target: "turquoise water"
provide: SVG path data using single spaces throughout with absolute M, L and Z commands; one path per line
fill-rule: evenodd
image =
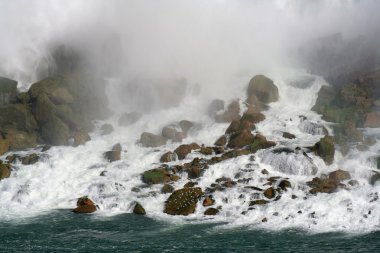
M 223 228 L 218 224 L 187 224 L 176 225 L 130 214 L 126 214 L 110 217 L 99 217 L 92 215 L 76 215 L 68 211 L 63 210 L 37 217 L 23 220 L 0 223 L 0 252 L 327 252 L 380 252 L 380 231 L 362 235 L 350 235 L 341 233 L 311 234 L 296 230 L 276 232 L 257 230 L 246 228 L 233 229 Z

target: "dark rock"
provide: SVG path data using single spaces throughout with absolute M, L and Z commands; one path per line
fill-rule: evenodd
M 288 189 L 286 188 L 291 188 L 291 183 L 287 180 L 281 180 L 278 186 L 279 188 L 286 191 Z
M 245 121 L 246 122 L 252 123 L 252 125 L 260 122 L 264 120 L 265 120 L 265 115 L 260 112 L 256 107 L 250 106 L 249 106 L 247 110 L 243 115 L 241 119 L 241 122 L 243 126 Z
M 335 151 L 333 139 L 331 136 L 326 136 L 324 137 L 312 147 L 312 149 L 316 155 L 320 156 L 325 162 L 325 163 L 329 165 L 333 163 Z
M 184 188 L 190 188 L 195 186 L 196 185 L 198 184 L 196 182 L 192 182 L 190 181 L 186 183 L 183 187 Z
M 37 130 L 38 126 L 36 120 L 33 115 L 31 111 L 29 106 L 25 104 L 10 104 L 8 105 L 0 106 L 0 126 L 4 127 L 8 126 L 13 129 L 16 129 L 20 131 L 27 131 L 29 132 Z
M 39 160 L 39 156 L 37 154 L 33 153 L 34 154 L 31 154 L 22 158 L 22 164 L 27 165 L 29 165 L 37 163 Z
M 219 138 L 218 139 L 214 144 L 216 146 L 225 146 L 227 143 L 227 137 L 224 135 Z
M 11 173 L 11 166 L 8 164 L 3 164 L 1 160 L 0 161 L 1 161 L 0 166 L 0 182 L 3 179 L 10 177 Z
M 283 132 L 283 137 L 289 139 L 294 139 L 297 137 L 295 135 L 287 132 Z
M 107 135 L 113 132 L 114 130 L 113 126 L 110 124 L 103 124 L 100 129 L 101 133 L 101 135 Z
M 175 190 L 173 186 L 168 184 L 164 184 L 161 190 L 162 193 L 166 194 L 167 193 L 171 193 L 175 191 L 173 190 Z
M 139 215 L 145 215 L 146 213 L 146 212 L 142 205 L 138 202 L 137 201 L 134 207 L 133 212 L 133 213 Z
M 41 150 L 41 152 L 45 152 L 49 150 L 51 147 L 50 145 L 44 145 Z
M 174 151 L 177 155 L 179 160 L 183 160 L 192 150 L 200 149 L 200 147 L 199 145 L 195 143 L 190 143 L 192 144 L 185 144 L 181 145 L 176 149 Z
M 249 206 L 260 205 L 264 205 L 268 203 L 269 203 L 269 202 L 265 200 L 259 199 L 260 200 L 255 200 L 250 202 Z
M 266 217 L 262 219 L 263 224 L 264 223 L 268 221 L 268 219 Z
M 119 119 L 118 124 L 121 126 L 128 126 L 136 123 L 142 116 L 142 114 L 138 112 L 132 112 L 128 113 L 124 113 Z
M 41 131 L 41 136 L 44 140 L 47 143 L 53 145 L 65 145 L 67 144 L 70 137 L 70 130 L 68 126 L 59 118 L 55 116 L 53 116 L 42 126 Z
M 270 173 L 265 169 L 264 169 L 260 172 L 264 175 L 268 175 Z
M 198 200 L 203 194 L 201 188 L 197 187 L 195 188 L 185 188 L 174 191 L 170 196 L 166 202 L 164 212 L 171 215 L 188 215 L 194 212 L 196 208 Z
M 268 78 L 263 75 L 257 75 L 251 79 L 248 86 L 247 92 L 248 102 L 252 102 L 252 97 L 255 96 L 255 101 L 256 99 L 259 103 L 252 103 L 258 106 L 260 106 L 261 102 L 263 104 L 267 104 L 272 102 L 276 102 L 279 98 L 279 94 L 277 86 L 275 85 L 274 84 L 272 80 Z
M 177 156 L 176 153 L 170 151 L 168 152 L 167 152 L 161 156 L 160 161 L 162 163 L 166 163 L 171 162 L 177 160 Z
M 165 145 L 167 140 L 164 137 L 150 133 L 146 132 L 144 132 L 141 134 L 140 141 L 143 147 L 157 147 Z
M 149 170 L 144 172 L 142 176 L 142 181 L 147 184 L 154 184 L 167 183 L 171 181 L 170 174 L 166 169 L 160 168 L 155 169 Z
M 219 210 L 215 208 L 208 208 L 204 213 L 204 215 L 209 215 L 209 216 L 213 215 L 211 216 L 218 214 L 219 212 Z
M 270 199 L 274 198 L 276 194 L 275 193 L 275 189 L 274 191 L 273 187 L 269 187 L 271 188 L 266 189 L 263 194 L 264 194 L 265 197 L 269 199 Z
M 91 140 L 91 139 L 88 133 L 84 132 L 81 132 L 79 131 L 74 133 L 74 147 L 76 147 L 80 145 L 84 145 L 87 142 Z

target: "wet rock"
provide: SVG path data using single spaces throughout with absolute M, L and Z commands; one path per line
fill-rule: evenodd
M 294 139 L 297 137 L 295 135 L 287 132 L 283 132 L 283 137 L 289 139 Z
M 162 146 L 166 144 L 167 139 L 161 136 L 146 132 L 144 132 L 141 134 L 140 141 L 143 147 L 157 147 Z
M 190 121 L 186 120 L 181 120 L 179 123 L 179 125 L 181 129 L 184 133 L 187 133 L 190 129 L 194 127 L 194 123 Z
M 216 146 L 225 146 L 227 143 L 227 137 L 224 135 L 219 138 L 218 139 L 214 144 Z
M 334 171 L 330 173 L 329 174 L 329 179 L 333 180 L 337 182 L 345 181 L 346 180 L 351 179 L 350 173 L 346 171 L 340 169 L 335 171 Z
M 371 185 L 375 185 L 376 182 L 380 180 L 380 173 L 376 172 L 375 171 L 371 177 L 370 176 L 369 182 Z
M 77 208 L 74 209 L 73 212 L 78 213 L 92 213 L 96 211 L 97 209 L 95 203 L 90 199 L 86 196 L 79 198 L 77 202 Z
M 260 205 L 264 205 L 270 202 L 267 201 L 262 199 L 258 199 L 260 200 L 255 200 L 250 202 L 249 206 Z
M 114 131 L 114 127 L 110 124 L 103 124 L 100 129 L 101 133 L 101 135 L 108 135 Z
M 208 208 L 204 213 L 204 215 L 211 216 L 217 215 L 219 212 L 219 210 L 215 208 Z
M 205 207 L 211 206 L 215 204 L 215 200 L 213 199 L 209 196 L 205 198 L 202 205 Z
M 67 144 L 70 137 L 70 130 L 69 126 L 62 121 L 59 117 L 53 116 L 42 126 L 41 131 L 41 136 L 46 143 L 59 146 L 60 145 L 65 145 Z
M 11 173 L 11 166 L 8 164 L 3 164 L 1 160 L 0 161 L 0 182 L 3 179 L 10 177 Z
M 246 122 L 252 123 L 252 125 L 260 122 L 264 120 L 265 120 L 265 115 L 260 112 L 256 107 L 250 106 L 248 108 L 241 118 L 241 123 L 243 126 L 245 121 Z
M 175 191 L 173 190 L 175 190 L 173 186 L 168 184 L 164 184 L 161 190 L 162 193 L 166 194 L 167 193 L 171 193 Z
M 191 167 L 188 171 L 188 178 L 191 179 L 195 179 L 201 177 L 203 171 L 202 169 L 204 168 L 198 167 Z
M 74 147 L 76 147 L 80 145 L 84 145 L 87 142 L 91 140 L 91 139 L 88 133 L 84 132 L 81 132 L 79 131 L 74 133 Z
M 37 122 L 31 111 L 30 107 L 25 104 L 10 104 L 8 105 L 0 106 L 0 126 L 4 127 L 7 126 L 10 128 L 15 129 L 19 131 L 29 131 L 29 132 L 37 130 L 38 126 Z
M 312 149 L 316 155 L 320 156 L 325 162 L 328 165 L 332 164 L 334 157 L 335 151 L 333 139 L 331 136 L 326 136 L 324 137 L 312 147 Z
M 117 161 L 121 159 L 121 151 L 119 150 L 110 150 L 112 151 L 107 151 L 103 153 L 103 157 L 109 162 L 112 162 Z
M 271 188 L 266 189 L 263 194 L 264 194 L 265 197 L 269 199 L 270 199 L 274 198 L 276 194 L 275 195 L 275 191 L 273 187 L 269 187 Z
M 270 173 L 265 169 L 264 169 L 260 172 L 264 175 L 268 175 Z
M 262 219 L 263 224 L 264 223 L 268 221 L 268 219 L 266 217 Z
M 183 160 L 192 150 L 196 150 L 201 148 L 200 147 L 199 145 L 195 143 L 190 143 L 192 144 L 185 144 L 181 145 L 173 151 L 177 154 L 179 160 Z
M 209 147 L 204 147 L 202 146 L 200 150 L 200 153 L 204 155 L 212 155 L 213 153 L 213 148 Z
M 0 139 L 0 156 L 4 154 L 9 150 L 10 146 L 10 144 L 8 140 Z
M 230 148 L 241 148 L 250 144 L 254 141 L 254 135 L 248 130 L 243 130 L 243 131 L 236 133 L 235 133 L 231 135 L 227 145 Z
M 159 168 L 150 170 L 144 172 L 142 176 L 142 181 L 147 184 L 154 184 L 167 183 L 171 181 L 170 174 L 168 171 L 168 170 L 162 168 Z
M 164 212 L 171 215 L 188 215 L 194 212 L 196 208 L 198 200 L 203 194 L 201 188 L 197 187 L 195 188 L 185 188 L 174 191 L 170 196 L 166 202 Z
M 234 101 L 230 103 L 226 111 L 220 114 L 217 114 L 214 116 L 215 122 L 222 123 L 226 123 L 234 121 L 232 120 L 236 120 L 240 119 L 240 108 L 239 101 Z
M 21 92 L 17 94 L 17 102 L 22 104 L 26 104 L 30 103 L 31 100 L 30 95 L 26 92 Z
M 129 112 L 131 113 L 126 113 L 122 114 L 120 118 L 119 119 L 118 124 L 121 126 L 128 126 L 136 123 L 142 116 L 142 114 L 138 112 Z
M 198 184 L 196 182 L 192 182 L 190 181 L 186 183 L 183 187 L 184 188 L 190 188 L 195 186 Z
M 51 147 L 51 145 L 44 145 L 41 150 L 41 152 L 45 152 L 49 150 Z
M 344 186 L 338 181 L 328 178 L 320 178 L 316 177 L 311 180 L 313 181 L 306 182 L 307 185 L 312 188 L 309 192 L 313 194 L 320 193 L 331 193 L 335 192 L 338 188 L 340 188 Z
M 281 180 L 279 184 L 278 183 L 278 187 L 282 190 L 285 190 L 286 192 L 287 188 L 291 188 L 291 183 L 287 180 Z
M 208 108 L 208 115 L 210 116 L 214 116 L 219 112 L 223 110 L 224 110 L 224 101 L 222 100 L 217 99 L 213 100 L 210 104 Z
M 167 152 L 161 156 L 160 161 L 162 163 L 166 163 L 174 161 L 178 160 L 177 159 L 177 154 L 173 152 L 169 151 L 170 152 Z
M 23 165 L 29 165 L 37 163 L 39 160 L 39 156 L 36 154 L 34 153 L 27 156 L 23 157 L 22 158 L 21 160 Z
M 254 153 L 261 149 L 267 149 L 272 147 L 276 145 L 276 143 L 272 141 L 268 141 L 264 136 L 260 134 L 256 134 L 256 135 L 253 140 L 250 144 L 248 148 L 250 151 L 250 152 Z
M 255 105 L 260 106 L 262 104 L 267 104 L 272 102 L 276 102 L 279 98 L 279 94 L 277 86 L 275 85 L 274 84 L 272 80 L 263 75 L 256 75 L 250 80 L 247 91 L 248 102 L 250 103 L 251 102 L 256 100 L 260 103 L 255 102 L 252 104 L 257 104 Z M 254 96 L 255 98 L 252 97 Z
M 139 215 L 145 215 L 146 213 L 146 212 L 142 205 L 138 202 L 136 202 L 133 210 L 133 213 Z

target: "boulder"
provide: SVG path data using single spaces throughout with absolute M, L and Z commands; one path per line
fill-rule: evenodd
M 197 182 L 194 182 L 190 181 L 186 183 L 183 187 L 184 188 L 189 188 L 193 187 L 197 185 Z
M 78 198 L 77 203 L 77 208 L 76 208 L 72 211 L 75 213 L 92 213 L 96 211 L 97 209 L 97 208 L 94 202 L 86 196 Z
M 24 104 L 10 104 L 8 105 L 0 106 L 0 126 L 4 127 L 9 126 L 12 128 L 22 131 L 35 131 L 38 127 L 37 123 L 28 105 Z
M 23 156 L 21 160 L 23 165 L 29 165 L 34 164 L 38 162 L 40 157 L 36 154 L 35 153 L 28 155 L 24 157 Z
M 204 213 L 204 215 L 211 216 L 215 215 L 219 213 L 219 210 L 215 208 L 208 208 Z
M 200 149 L 200 147 L 199 145 L 195 143 L 190 143 L 192 144 L 185 144 L 181 145 L 174 150 L 174 151 L 177 155 L 179 160 L 183 160 L 192 150 Z
M 19 131 L 15 129 L 8 129 L 6 130 L 5 139 L 9 141 L 10 149 L 13 150 L 23 150 L 29 148 L 35 147 L 37 144 L 37 136 L 36 132 L 29 132 Z
M 81 132 L 79 131 L 74 133 L 74 147 L 76 147 L 80 145 L 84 145 L 87 142 L 91 140 L 91 139 L 88 133 L 86 132 Z
M 346 171 L 340 169 L 329 173 L 329 179 L 334 180 L 334 181 L 340 183 L 338 182 L 344 181 L 350 179 L 351 179 L 350 173 Z
M 161 168 L 155 168 L 157 169 L 152 169 L 144 172 L 142 176 L 142 181 L 147 184 L 154 184 L 167 183 L 171 181 L 171 176 L 167 169 Z
M 114 130 L 113 126 L 110 124 L 103 124 L 100 129 L 101 133 L 101 135 L 107 135 L 113 132 Z
M 282 134 L 283 138 L 290 139 L 294 139 L 297 137 L 295 135 L 287 132 L 283 132 L 283 136 Z
M 249 106 L 247 110 L 244 113 L 241 119 L 242 126 L 243 124 L 244 126 L 244 122 L 249 122 L 253 124 L 259 123 L 260 122 L 264 120 L 265 120 L 265 115 L 260 112 L 256 107 L 250 106 Z
M 276 144 L 276 143 L 272 141 L 268 141 L 265 136 L 264 136 L 260 134 L 256 134 L 253 141 L 248 147 L 249 151 L 252 153 L 254 153 L 261 149 L 267 149 L 275 146 Z
M 273 187 L 269 187 L 271 188 L 266 189 L 263 194 L 264 194 L 265 197 L 269 199 L 270 199 L 274 198 L 276 194 L 275 195 L 275 191 Z
M 133 213 L 139 215 L 145 215 L 146 213 L 146 212 L 142 205 L 138 202 L 136 202 L 134 207 L 133 209 Z
M 11 173 L 11 166 L 8 164 L 3 164 L 1 160 L 0 161 L 0 182 L 3 179 L 10 177 Z
M 230 148 L 241 148 L 252 143 L 254 140 L 254 136 L 251 132 L 250 130 L 244 130 L 239 132 L 238 132 L 231 135 L 227 145 Z
M 369 128 L 379 128 L 380 126 L 380 116 L 378 112 L 371 112 L 367 114 L 366 117 L 364 124 L 364 127 Z
M 111 151 L 106 151 L 103 155 L 105 159 L 109 162 L 112 162 L 117 161 L 121 159 L 121 154 L 122 148 L 119 142 L 113 146 Z
M 65 145 L 67 144 L 70 137 L 70 131 L 69 126 L 64 123 L 60 118 L 56 116 L 52 116 L 42 127 L 40 132 L 43 139 L 47 144 L 56 145 Z
M 170 152 L 167 152 L 161 156 L 160 161 L 162 163 L 166 163 L 174 161 L 177 159 L 177 154 L 173 152 L 169 151 Z
M 262 104 L 267 104 L 269 103 L 278 101 L 279 97 L 279 93 L 276 84 L 275 86 L 272 80 L 263 75 L 256 75 L 250 80 L 247 91 L 248 102 L 251 103 L 256 104 L 258 106 Z M 259 103 L 255 102 L 256 99 Z M 254 95 L 255 99 L 252 99 Z
M 184 133 L 187 133 L 193 126 L 194 128 L 194 123 L 190 121 L 186 120 L 181 120 L 179 123 L 179 125 L 181 129 Z
M 188 215 L 194 212 L 196 208 L 198 200 L 203 194 L 201 188 L 197 187 L 193 188 L 184 188 L 174 191 L 170 196 L 166 202 L 164 212 L 171 215 Z
M 326 136 L 324 137 L 312 147 L 312 151 L 317 155 L 321 157 L 325 162 L 325 163 L 329 165 L 333 163 L 335 151 L 333 139 L 331 136 Z
M 142 114 L 138 112 L 132 112 L 128 113 L 124 113 L 119 119 L 118 124 L 121 126 L 128 126 L 136 123 L 142 116 Z
M 174 192 L 175 188 L 171 185 L 169 184 L 164 184 L 161 190 L 162 193 L 167 194 L 165 193 L 170 193 Z
M 332 193 L 336 191 L 341 185 L 336 181 L 329 178 L 321 178 L 315 177 L 310 181 L 306 182 L 307 185 L 312 188 L 309 192 L 313 194 L 320 193 Z
M 17 94 L 17 81 L 16 81 L 3 77 L 0 76 L 0 106 L 9 104 L 14 98 Z
M 288 189 L 286 188 L 291 188 L 291 183 L 287 180 L 284 179 L 283 181 L 282 179 L 278 185 L 278 187 L 282 190 L 286 191 Z
M 9 150 L 10 146 L 10 144 L 8 140 L 4 139 L 0 139 L 0 156 L 4 154 Z
M 224 134 L 223 136 L 219 137 L 214 144 L 216 146 L 225 146 L 227 143 L 227 138 Z
M 178 132 L 176 129 L 169 127 L 164 127 L 162 130 L 162 135 L 163 137 L 171 140 L 175 142 L 181 142 L 185 137 L 186 139 L 186 133 L 182 132 Z
M 141 134 L 140 141 L 143 147 L 157 147 L 162 146 L 166 144 L 167 139 L 161 136 L 146 132 L 144 132 Z
M 204 155 L 212 155 L 213 153 L 213 148 L 209 147 L 206 147 L 202 146 L 199 152 Z

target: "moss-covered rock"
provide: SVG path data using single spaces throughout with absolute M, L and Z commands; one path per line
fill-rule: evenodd
M 188 215 L 194 212 L 196 208 L 198 200 L 203 194 L 201 188 L 197 187 L 193 188 L 185 188 L 174 191 L 170 196 L 166 202 L 164 212 L 171 215 Z

